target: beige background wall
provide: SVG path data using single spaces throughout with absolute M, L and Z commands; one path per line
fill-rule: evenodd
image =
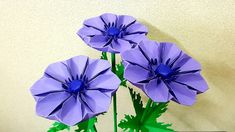
M 203 74 L 208 82 L 210 89 L 204 94 L 199 95 L 197 102 L 194 106 L 190 107 L 182 106 L 172 102 L 169 106 L 167 113 L 161 117 L 162 121 L 173 123 L 173 127 L 177 130 L 224 130 L 235 131 L 235 43 L 235 0 L 187 0 L 183 1 L 175 0 L 141 0 L 98 0 L 94 1 L 72 0 L 13 0 L 0 0 L 0 132 L 42 132 L 47 130 L 51 123 L 51 121 L 36 116 L 34 112 L 35 103 L 29 92 L 30 87 L 42 74 L 48 64 L 78 55 L 88 55 L 93 58 L 98 58 L 101 53 L 85 45 L 76 34 L 77 30 L 81 27 L 83 20 L 107 12 L 132 15 L 148 26 L 150 38 L 160 41 L 170 41 L 175 42 L 188 53 L 201 62 L 203 69 Z M 118 118 L 122 118 L 124 113 L 133 113 L 127 89 L 121 87 L 118 92 L 118 109 L 119 113 Z M 98 129 L 102 132 L 112 132 L 112 117 L 110 113 L 99 117 Z

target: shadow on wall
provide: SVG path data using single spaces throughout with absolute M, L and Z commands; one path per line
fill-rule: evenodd
M 235 70 L 228 66 L 222 63 L 217 64 L 211 63 L 211 60 L 206 60 L 207 58 L 201 62 L 201 63 L 203 67 L 204 68 L 203 73 L 204 74 L 209 86 L 213 86 L 213 91 L 210 89 L 203 94 L 198 96 L 197 99 L 198 99 L 196 103 L 191 107 L 184 107 L 180 105 L 173 103 L 170 104 L 169 109 L 169 115 L 174 117 L 177 121 L 177 125 L 179 121 L 181 123 L 179 124 L 184 124 L 188 129 L 193 130 L 200 130 L 206 127 L 203 127 L 204 123 L 209 124 L 211 124 L 211 128 L 206 128 L 209 130 L 215 130 L 219 129 L 226 130 L 226 126 L 231 128 L 233 126 L 227 126 L 230 124 L 229 122 L 224 120 L 219 120 L 222 118 L 220 113 L 223 111 L 226 112 L 226 110 L 222 110 L 221 108 L 225 108 L 227 107 L 222 105 L 224 104 L 220 104 L 214 100 L 214 96 L 218 95 L 216 94 L 221 94 L 221 96 L 219 97 L 223 97 L 225 102 L 226 101 L 230 101 L 229 100 L 233 95 L 233 93 L 229 94 L 228 95 L 228 91 L 222 91 L 221 89 L 223 86 L 224 82 L 228 82 L 233 83 L 233 79 L 235 76 Z M 176 43 L 181 49 L 187 53 L 187 52 L 181 43 L 175 38 L 161 31 L 157 28 L 147 22 L 143 20 L 141 22 L 147 26 L 149 31 L 148 36 L 151 40 L 153 40 L 161 42 L 163 41 Z M 200 126 L 195 126 L 193 122 L 196 122 L 196 116 L 198 120 L 198 116 L 202 121 L 202 125 Z M 143 101 L 145 102 L 147 101 L 147 97 L 143 94 Z M 221 124 L 221 122 L 226 122 L 229 124 L 225 125 Z M 227 86 L 232 86 L 231 84 Z M 225 70 L 221 71 L 221 69 Z M 223 100 L 222 98 L 220 99 Z M 173 126 L 174 128 L 174 123 Z
M 149 39 L 154 40 L 160 42 L 172 42 L 176 44 L 182 49 L 185 51 L 185 50 L 181 43 L 172 36 L 171 36 L 168 34 L 160 30 L 154 26 L 147 22 L 143 20 L 140 22 L 147 26 L 148 30 L 148 35 L 147 35 Z

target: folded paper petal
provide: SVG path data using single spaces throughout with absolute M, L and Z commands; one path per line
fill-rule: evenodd
M 45 76 L 40 79 L 33 85 L 31 89 L 31 93 L 35 96 L 43 96 L 43 94 L 58 92 L 61 92 L 66 90 L 61 87 L 61 82 L 59 82 L 51 78 L 45 77 Z
M 189 105 L 189 106 L 193 104 L 196 100 L 196 91 L 190 90 L 187 86 L 183 85 L 173 82 L 172 81 L 169 85 L 170 88 L 173 92 L 175 96 L 177 102 L 184 105 Z
M 182 75 L 176 78 L 175 81 L 176 81 L 180 83 L 190 87 L 196 90 L 200 93 L 205 92 L 208 88 L 208 86 L 206 82 L 201 75 L 197 73 L 198 74 L 188 74 Z
M 117 19 L 117 15 L 115 15 L 110 13 L 106 13 L 100 16 L 100 17 L 103 21 L 105 25 L 109 25 L 107 24 L 114 25 L 115 24 Z
M 56 62 L 58 63 L 54 63 L 50 65 L 49 65 L 45 71 L 45 76 L 46 76 L 53 79 L 58 81 L 61 82 L 65 83 L 65 79 L 66 81 L 70 76 L 71 78 L 71 74 L 70 74 L 68 69 L 65 63 L 63 62 Z
M 84 95 L 86 99 L 87 104 L 88 104 L 92 111 L 96 111 L 97 114 L 102 113 L 108 110 L 108 108 L 111 102 L 109 101 L 111 101 L 109 96 L 106 95 L 98 90 L 89 90 L 85 92 Z M 94 98 L 95 97 L 97 98 Z
M 64 123 L 69 125 L 72 126 L 79 122 L 83 120 L 83 115 L 82 106 L 81 102 L 76 99 L 77 98 L 73 96 L 71 97 L 64 102 L 62 106 L 61 111 L 59 114 L 59 118 L 61 122 L 65 122 Z
M 70 97 L 70 94 L 66 92 L 55 92 L 57 93 L 52 93 L 43 98 L 39 99 L 36 106 L 36 111 L 39 116 L 47 117 L 48 116 L 54 112 L 56 112 L 55 110 L 65 101 Z
M 83 24 L 88 27 L 91 27 L 98 30 L 103 31 L 104 31 L 105 27 L 103 21 L 98 17 L 96 18 L 92 18 L 85 20 Z
M 170 94 L 166 84 L 161 80 L 159 79 L 153 79 L 155 80 L 151 80 L 148 84 L 146 84 L 144 88 L 144 92 L 147 93 L 147 94 L 153 101 L 158 102 L 165 102 L 169 101 L 172 97 Z
M 130 63 L 134 65 L 138 65 L 145 68 L 146 69 L 150 68 L 149 67 L 149 63 L 145 56 L 142 54 L 140 50 L 136 48 L 137 49 L 130 50 L 127 52 L 123 52 L 121 55 L 122 58 L 125 62 Z
M 124 78 L 127 78 L 130 82 L 134 83 L 138 83 L 144 80 L 147 80 L 151 73 L 147 70 L 143 68 L 136 65 L 127 65 L 125 69 L 124 76 Z
M 132 46 L 128 41 L 120 39 L 116 39 L 118 40 L 113 41 L 115 40 L 112 41 L 111 46 L 113 50 L 122 52 L 126 50 L 127 49 L 131 49 Z

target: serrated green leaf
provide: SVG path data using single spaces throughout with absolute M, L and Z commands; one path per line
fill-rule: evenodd
M 58 132 L 66 129 L 69 130 L 70 130 L 70 127 L 62 123 L 58 122 L 54 122 L 52 125 L 51 129 L 50 127 L 49 130 L 46 132 Z
M 127 87 L 126 82 L 127 82 L 125 78 L 124 77 L 124 66 L 121 62 L 120 64 L 117 64 L 116 67 L 116 74 L 119 78 L 121 80 L 121 84 L 119 85 L 126 87 Z
M 145 124 L 144 126 L 141 130 L 144 132 L 174 132 L 174 130 L 170 128 L 169 127 L 173 124 L 165 124 L 162 122 L 155 122 L 157 123 Z
M 106 52 L 102 52 L 101 59 L 106 60 L 108 60 L 107 53 Z
M 96 117 L 92 117 L 94 118 L 91 118 L 85 121 L 78 123 L 77 126 L 78 128 L 74 131 L 77 132 L 97 132 L 96 128 L 95 127 L 95 123 L 97 122 L 97 118 Z
M 148 122 L 155 122 L 157 118 L 159 118 L 161 115 L 162 114 L 167 110 L 168 102 L 166 103 L 154 103 L 154 101 L 148 109 L 148 111 L 144 118 L 145 121 Z
M 168 102 L 166 103 L 155 103 L 150 100 L 145 108 L 143 107 L 143 103 L 142 103 L 140 94 L 132 90 L 134 89 L 129 88 L 129 89 L 133 103 L 134 109 L 135 107 L 136 116 L 130 115 L 125 115 L 125 118 L 121 120 L 118 126 L 124 130 L 124 131 L 137 132 L 141 131 L 142 132 L 170 132 L 174 131 L 173 129 L 169 128 L 171 125 L 172 124 L 165 124 L 162 122 L 158 122 L 157 120 L 167 109 Z
M 124 119 L 122 119 L 118 125 L 119 127 L 123 129 L 123 131 L 133 132 L 138 130 L 139 129 L 138 125 L 139 127 L 139 119 L 136 118 L 138 117 L 131 115 L 125 115 Z
M 137 116 L 141 117 L 144 111 L 143 104 L 143 102 L 142 102 L 140 94 L 135 92 L 134 90 L 128 87 L 132 100 L 136 115 L 139 115 Z

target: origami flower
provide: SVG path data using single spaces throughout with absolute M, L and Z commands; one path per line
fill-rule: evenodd
M 111 99 L 112 93 L 116 91 L 120 83 L 120 81 L 116 75 L 111 71 L 109 62 L 105 60 L 95 59 L 90 59 L 85 56 L 78 56 L 62 62 L 59 62 L 49 65 L 45 72 L 44 76 L 35 83 L 31 88 L 31 92 L 37 102 L 36 107 L 36 113 L 40 116 L 53 120 L 56 120 L 63 123 L 71 126 L 84 120 L 88 119 L 106 111 L 111 103 Z
M 145 39 L 146 39 L 147 29 L 145 26 L 136 21 L 133 17 L 125 15 L 118 15 L 107 13 L 100 16 L 92 18 L 89 19 L 84 21 L 84 27 L 79 30 L 77 34 L 84 40 L 84 42 L 88 44 L 89 46 L 101 51 L 106 52 L 119 53 L 132 48 L 136 46 L 139 42 Z
M 208 87 L 207 84 L 200 74 L 201 67 L 199 63 L 179 49 L 176 45 L 168 42 L 163 42 L 159 43 L 152 41 L 143 41 L 135 48 L 122 53 L 122 58 L 125 66 L 125 70 L 124 77 L 133 84 L 138 87 L 142 89 L 147 95 L 151 99 L 156 102 L 166 102 L 172 100 L 184 105 L 191 105 L 195 102 L 197 93 L 201 93 L 206 91 Z

